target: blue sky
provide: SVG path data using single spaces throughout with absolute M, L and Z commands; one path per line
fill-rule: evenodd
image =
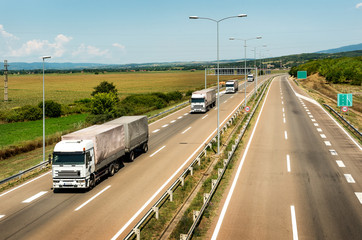
M 221 1 L 207 0 L 155 0 L 151 1 L 141 0 L 105 0 L 101 1 L 85 0 L 0 0 L 1 7 L 0 22 L 0 60 L 6 59 L 10 62 L 39 62 L 42 55 L 52 55 L 50 62 L 85 62 L 115 64 L 155 62 L 190 61 L 216 60 L 216 23 L 205 20 L 189 20 L 189 15 L 219 19 L 244 13 L 249 17 L 228 19 L 220 23 L 220 59 L 238 59 L 244 57 L 243 41 L 229 41 L 230 37 L 245 39 L 262 36 L 260 40 L 248 41 L 247 57 L 252 58 L 255 54 L 250 50 L 257 46 L 257 57 L 273 57 L 299 53 L 312 52 L 354 44 L 362 43 L 362 0 L 305 0 L 301 1 L 289 0 L 254 0 L 248 1 L 226 0 Z

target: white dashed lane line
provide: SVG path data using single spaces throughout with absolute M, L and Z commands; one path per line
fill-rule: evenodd
M 359 200 L 362 205 L 362 192 L 355 192 L 355 194 Z
M 152 133 L 155 133 L 161 130 L 159 129 L 155 129 L 157 130 L 152 131 Z
M 173 123 L 177 121 L 176 120 L 173 120 L 169 123 Z
M 338 166 L 338 167 L 343 168 L 345 168 L 345 163 L 344 165 L 343 161 L 339 160 L 336 160 L 336 162 Z
M 161 127 L 164 128 L 168 126 L 170 124 L 166 124 Z
M 0 215 L 0 219 L 4 218 L 6 216 L 4 215 Z
M 287 161 L 287 171 L 290 172 L 291 172 L 290 158 L 289 153 L 286 157 Z
M 78 211 L 79 210 L 95 199 L 97 197 L 100 195 L 112 186 L 110 185 L 109 185 L 103 189 L 88 200 L 75 209 L 74 211 Z
M 314 123 L 314 126 L 319 126 L 319 124 L 318 123 Z
M 331 146 L 331 145 L 330 141 L 324 141 L 325 145 L 327 146 Z
M 320 134 L 321 138 L 325 139 L 326 137 L 326 135 L 324 134 Z
M 344 174 L 345 177 L 348 183 L 355 183 L 355 181 L 351 174 Z
M 333 149 L 331 149 L 328 151 L 332 154 L 330 155 L 334 155 L 335 156 L 339 154 Z
M 208 115 L 208 114 L 203 117 L 201 118 L 204 119 L 208 116 Z
M 47 191 L 42 191 L 29 198 L 23 201 L 22 203 L 29 203 L 37 199 L 47 193 Z
M 285 140 L 289 139 L 288 138 L 287 131 L 284 131 Z
M 176 119 L 182 119 L 183 117 L 184 116 L 180 116 Z
M 187 131 L 191 129 L 191 127 L 188 128 L 181 133 L 183 134 L 187 132 Z
M 157 150 L 152 154 L 149 156 L 152 157 L 166 147 L 165 144 L 164 146 Z
M 322 129 L 321 128 L 317 128 L 318 133 L 319 132 L 322 132 Z

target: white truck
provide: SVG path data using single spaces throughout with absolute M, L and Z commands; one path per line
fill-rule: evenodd
M 128 152 L 130 158 L 134 159 L 134 150 L 139 147 L 144 151 L 148 151 L 148 125 L 146 116 L 136 116 L 132 117 L 122 117 L 113 121 L 100 125 L 96 125 L 62 136 L 61 140 L 54 148 L 52 163 L 53 189 L 72 188 L 80 188 L 89 189 L 93 188 L 101 177 L 106 175 L 113 176 L 120 166 L 122 162 L 121 157 L 125 156 Z
M 209 88 L 210 89 L 205 89 L 193 92 L 191 98 L 191 113 L 202 112 L 204 113 L 208 111 L 208 110 L 216 105 L 216 93 L 215 89 Z
M 225 93 L 234 93 L 238 91 L 238 81 L 236 80 L 230 80 L 226 82 L 226 89 Z
M 247 81 L 249 82 L 253 82 L 254 80 L 254 75 L 252 74 L 248 74 Z

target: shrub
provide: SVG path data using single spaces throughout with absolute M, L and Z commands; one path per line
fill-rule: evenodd
M 47 100 L 46 102 L 45 100 L 45 116 L 48 117 L 54 118 L 62 116 L 61 115 L 61 104 L 55 102 L 51 100 Z M 40 102 L 38 105 L 38 107 L 42 109 L 43 107 L 43 102 Z
M 91 113 L 95 115 L 108 114 L 113 114 L 114 111 L 117 103 L 117 97 L 112 93 L 98 93 L 92 98 L 91 107 Z
M 39 107 L 27 105 L 21 108 L 21 109 L 23 116 L 23 118 L 24 120 L 33 121 L 37 120 L 42 119 L 42 109 L 39 108 Z
M 117 90 L 114 84 L 112 83 L 106 82 L 108 81 L 104 81 L 99 84 L 99 85 L 94 88 L 94 90 L 91 95 L 94 96 L 99 93 L 112 93 L 116 95 L 117 95 Z

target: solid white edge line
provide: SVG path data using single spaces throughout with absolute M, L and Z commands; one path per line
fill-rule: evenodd
M 237 170 L 236 175 L 232 184 L 225 202 L 220 216 L 212 236 L 211 240 L 216 240 L 217 236 L 219 232 L 229 204 L 235 188 L 242 168 L 252 140 L 257 127 L 259 121 L 262 114 L 265 103 L 268 96 L 271 85 L 270 85 L 266 96 L 264 100 L 263 104 L 258 117 L 256 121 L 255 126 L 252 132 L 248 143 L 245 149 L 244 153 Z M 274 83 L 274 81 L 271 82 Z
M 208 116 L 208 115 L 208 114 L 203 117 L 201 118 L 204 119 Z
M 311 99 L 302 95 L 297 93 L 294 89 L 289 82 L 289 80 L 287 81 L 290 87 L 297 97 L 303 98 L 304 99 L 318 106 L 329 116 L 331 120 L 333 120 L 336 125 L 342 130 L 359 149 L 362 150 L 362 146 L 358 144 L 356 140 L 354 139 L 353 138 L 339 123 L 327 112 L 318 102 L 313 99 Z
M 336 160 L 337 165 L 341 168 L 345 168 L 345 163 L 344 165 L 343 161 L 339 160 Z
M 298 236 L 297 225 L 296 218 L 295 209 L 294 205 L 292 205 L 290 206 L 291 212 L 292 225 L 293 235 L 293 240 L 298 240 Z
M 290 156 L 291 155 L 287 154 L 287 168 L 288 172 L 291 172 L 290 160 Z
M 149 156 L 152 157 L 164 148 L 167 147 L 165 145 L 159 149 Z
M 31 197 L 30 197 L 27 199 L 21 202 L 24 203 L 29 203 L 33 201 L 47 193 L 47 191 L 42 191 L 36 194 Z
M 181 133 L 182 134 L 186 133 L 187 131 L 191 129 L 191 127 L 188 128 Z
M 127 222 L 112 238 L 111 240 L 116 240 L 124 231 L 141 213 L 151 202 L 167 185 L 177 174 L 177 173 L 181 171 L 184 167 L 190 160 L 205 144 L 210 137 L 217 132 L 217 127 L 204 141 L 189 157 L 174 173 L 147 201 Z M 221 126 L 225 123 L 228 118 L 236 111 L 236 109 L 240 107 L 245 100 L 244 98 L 225 119 L 220 125 Z M 251 92 L 246 96 L 249 97 L 252 92 Z M 266 81 L 263 81 L 259 84 L 261 84 Z
M 0 198 L 1 197 L 11 192 L 24 186 L 30 183 L 43 177 L 52 172 L 50 171 L 48 172 L 46 172 L 46 173 L 35 178 L 25 183 L 10 190 L 4 193 L 0 194 Z
M 111 187 L 111 185 L 109 185 L 102 190 L 96 194 L 88 200 L 74 210 L 74 211 L 78 211 L 79 210 L 92 201 L 101 194 L 105 191 Z
M 355 181 L 351 174 L 344 174 L 345 177 L 348 183 L 355 183 Z
M 355 194 L 362 205 L 362 192 L 355 192 Z

